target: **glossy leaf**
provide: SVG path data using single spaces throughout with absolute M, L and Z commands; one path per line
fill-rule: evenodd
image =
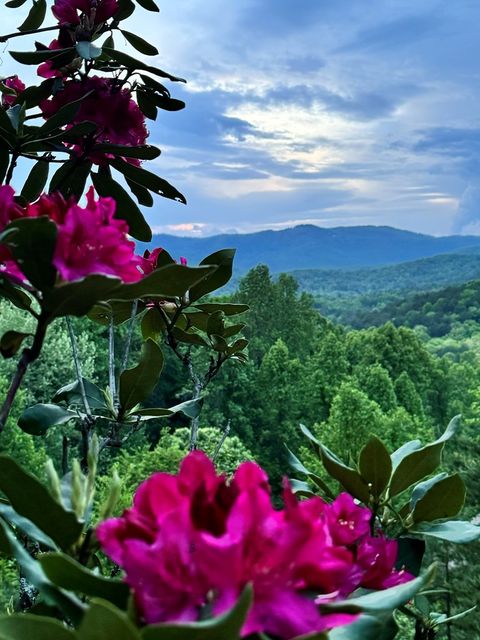
M 466 491 L 465 485 L 462 479 L 457 473 L 440 480 L 430 487 L 422 497 L 417 502 L 412 514 L 414 522 L 430 521 L 442 519 L 451 518 L 457 515 L 463 507 L 465 501 Z
M 143 340 L 150 338 L 157 342 L 159 342 L 162 335 L 166 329 L 166 325 L 160 312 L 157 309 L 154 308 L 148 309 L 141 322 L 141 329 Z
M 71 420 L 78 417 L 76 413 L 65 409 L 55 404 L 45 404 L 39 403 L 25 409 L 20 416 L 18 420 L 18 426 L 25 432 L 31 435 L 40 436 L 45 435 L 50 427 L 65 424 Z
M 92 597 L 105 599 L 122 609 L 126 608 L 130 592 L 129 587 L 125 582 L 96 574 L 85 567 L 69 556 L 61 553 L 49 553 L 40 555 L 39 561 L 48 578 L 56 585 L 65 589 Z
M 30 614 L 16 614 L 0 616 L 0 638 L 3 640 L 76 640 L 76 634 L 72 631 L 65 627 L 63 623 L 50 617 L 46 617 Z
M 46 9 L 47 7 L 46 0 L 33 0 L 32 6 L 26 18 L 22 24 L 18 27 L 18 31 L 22 32 L 27 31 L 36 30 L 42 25 L 46 15 Z
M 287 446 L 288 461 L 290 466 L 296 471 L 308 477 L 323 491 L 324 495 L 328 497 L 333 499 L 335 497 L 334 495 L 326 483 L 316 474 L 312 472 L 304 466 L 302 462 L 293 454 Z
M 455 433 L 458 430 L 460 422 L 460 416 L 456 416 L 449 424 L 442 436 L 432 443 L 414 451 L 405 456 L 398 465 L 393 473 L 390 485 L 390 495 L 393 496 L 397 495 L 412 485 L 434 472 L 441 462 L 441 455 L 445 444 Z
M 15 526 L 16 530 L 20 531 L 26 535 L 32 540 L 49 549 L 54 550 L 58 548 L 54 541 L 40 529 L 30 520 L 17 513 L 10 505 L 6 504 L 0 503 L 0 514 L 5 521 Z
M 140 640 L 140 634 L 124 612 L 118 609 L 108 602 L 104 600 L 94 600 L 88 609 L 77 632 L 78 640 Z
M 104 51 L 114 60 L 132 70 L 141 70 L 146 71 L 160 77 L 166 78 L 172 81 L 185 82 L 185 80 L 181 78 L 172 75 L 156 67 L 148 65 L 139 61 L 125 53 L 117 50 L 106 47 L 104 47 Z
M 136 239 L 145 242 L 149 242 L 152 238 L 152 234 L 151 230 L 139 208 L 124 188 L 109 176 L 104 173 L 91 173 L 92 180 L 98 194 L 104 197 L 111 196 L 116 202 L 116 210 L 115 217 L 125 220 L 128 225 L 130 235 Z
M 99 151 L 113 154 L 117 156 L 135 158 L 145 160 L 152 160 L 160 156 L 161 152 L 158 147 L 151 145 L 130 146 L 117 144 L 105 143 L 98 143 L 93 148 L 94 151 Z
M 125 285 L 111 298 L 131 300 L 148 297 L 171 298 L 181 297 L 197 283 L 215 270 L 215 267 L 190 267 L 174 264 L 168 264 L 156 270 L 136 283 Z
M 397 538 L 398 549 L 396 565 L 395 566 L 397 570 L 405 569 L 410 573 L 416 576 L 420 574 L 426 546 L 424 541 L 416 538 L 408 537 Z
M 186 199 L 178 190 L 165 180 L 155 174 L 140 167 L 135 166 L 126 162 L 119 158 L 110 161 L 110 165 L 126 177 L 147 188 L 158 195 L 186 204 Z
M 13 284 L 11 280 L 0 275 L 0 297 L 5 297 L 17 307 L 24 310 L 30 309 L 33 300 L 30 297 L 23 289 Z
M 415 525 L 410 529 L 410 533 L 412 534 L 436 538 L 455 543 L 462 544 L 472 542 L 480 539 L 480 526 L 471 523 L 466 521 L 451 521 L 440 523 L 420 523 Z
M 5 144 L 0 144 L 0 184 L 3 184 L 4 179 L 9 166 L 10 158 L 9 147 Z
M 46 292 L 44 298 L 42 306 L 52 319 L 56 317 L 60 317 L 68 315 L 79 316 L 85 316 L 97 302 L 110 299 L 120 289 L 121 281 L 115 278 L 101 275 L 91 275 L 81 280 L 73 282 L 63 283 Z
M 328 640 L 393 640 L 397 637 L 398 627 L 394 619 L 390 613 L 375 616 L 369 615 L 363 615 L 357 620 L 351 624 L 346 625 L 333 629 L 328 635 Z
M 427 480 L 416 485 L 413 490 L 410 501 L 410 509 L 413 510 L 417 502 L 426 494 L 428 490 L 441 480 L 447 477 L 448 474 L 446 472 L 442 472 Z
M 159 346 L 152 339 L 147 339 L 143 345 L 140 363 L 135 367 L 124 371 L 120 376 L 119 391 L 119 397 L 122 411 L 125 412 L 148 398 L 155 388 L 163 366 L 163 355 Z
M 154 1 L 155 0 L 137 0 L 138 4 L 148 11 L 157 12 L 159 11 L 159 8 Z
M 128 186 L 136 198 L 138 203 L 148 207 L 152 207 L 154 203 L 153 197 L 149 190 L 135 182 L 126 178 L 126 182 Z
M 343 611 L 355 613 L 356 612 L 364 612 L 373 614 L 384 611 L 392 611 L 413 598 L 417 593 L 431 582 L 435 574 L 435 566 L 431 565 L 423 575 L 410 581 L 400 585 L 379 591 L 374 591 L 367 594 L 351 598 L 341 601 L 334 601 L 320 605 L 321 610 L 327 612 Z
M 374 435 L 361 450 L 359 458 L 359 470 L 362 477 L 370 486 L 370 491 L 375 498 L 379 498 L 387 486 L 392 472 L 392 464 L 390 456 L 385 446 L 381 440 Z
M 401 447 L 391 454 L 392 466 L 393 470 L 397 469 L 396 468 L 405 457 L 414 451 L 422 448 L 422 444 L 420 440 L 414 440 L 408 442 L 401 446 Z
M 320 444 L 321 457 L 323 465 L 330 476 L 339 482 L 346 491 L 367 505 L 370 499 L 370 492 L 367 484 L 360 474 L 354 469 L 346 465 L 332 453 L 329 449 Z
M 204 303 L 202 304 L 195 304 L 194 307 L 198 309 L 207 313 L 212 313 L 216 311 L 221 311 L 227 316 L 231 316 L 241 314 L 249 311 L 249 306 L 244 304 L 220 303 Z
M 21 347 L 24 340 L 33 334 L 21 332 L 10 330 L 5 332 L 0 339 L 0 352 L 3 357 L 7 359 L 13 357 L 18 351 Z
M 83 401 L 79 381 L 77 380 L 64 386 L 56 392 L 53 398 L 53 402 L 57 403 L 62 401 L 69 405 L 76 405 L 83 408 Z M 89 405 L 91 409 L 104 409 L 106 406 L 104 393 L 99 387 L 86 378 L 82 378 L 86 397 Z
M 120 31 L 129 43 L 131 45 L 138 51 L 143 54 L 151 56 L 159 53 L 157 48 L 137 35 L 128 31 L 121 29 Z
M 39 482 L 37 478 L 23 469 L 13 460 L 7 456 L 0 455 L 0 489 L 9 500 L 14 510 L 30 520 L 43 531 L 61 548 L 66 549 L 77 540 L 83 528 L 83 524 L 78 521 L 73 512 L 67 511 L 58 503 L 44 486 Z
M 190 300 L 195 301 L 207 294 L 218 289 L 226 284 L 232 276 L 233 262 L 235 254 L 235 249 L 223 249 L 209 255 L 200 262 L 200 266 L 205 265 L 214 265 L 218 268 L 214 272 L 205 278 L 190 290 Z
M 139 108 L 146 117 L 152 120 L 156 120 L 158 115 L 158 111 L 156 101 L 155 94 L 145 90 L 141 90 L 138 86 L 136 93 L 137 100 Z
M 91 309 L 88 314 L 88 318 L 107 327 L 112 319 L 115 326 L 120 325 L 131 318 L 132 310 L 132 301 L 112 300 L 108 302 L 100 302 Z
M 200 413 L 203 402 L 203 399 L 199 399 L 191 400 L 183 402 L 168 409 L 158 408 L 151 408 L 139 409 L 134 412 L 134 416 L 140 416 L 144 419 L 149 419 L 169 417 L 177 413 L 182 413 L 189 418 L 197 417 Z
M 0 517 L 0 525 L 18 564 L 21 567 L 23 576 L 28 582 L 40 591 L 46 604 L 58 607 L 75 625 L 79 622 L 83 614 L 85 607 L 77 597 L 59 588 L 50 581 L 43 570 L 41 566 L 24 548 L 15 537 L 10 529 Z M 31 640 L 37 640 L 36 635 Z
M 56 271 L 52 264 L 52 259 L 56 244 L 57 231 L 54 223 L 44 217 L 38 218 L 24 218 L 16 220 L 7 227 L 15 232 L 5 241 L 19 264 L 22 271 L 36 288 L 43 290 L 53 286 L 56 276 Z
M 251 587 L 247 587 L 242 594 L 234 607 L 224 614 L 217 617 L 196 623 L 187 623 L 163 624 L 144 627 L 141 633 L 142 640 L 238 640 L 240 636 L 240 632 L 252 602 L 252 591 Z
M 29 202 L 35 201 L 43 191 L 48 178 L 49 170 L 49 163 L 43 160 L 38 160 L 33 166 L 21 191 L 21 196 Z
M 32 52 L 9 51 L 9 52 L 13 59 L 21 64 L 32 65 L 37 65 L 50 59 L 54 60 L 65 54 L 73 54 L 75 48 L 71 47 L 72 48 L 60 49 L 61 50 L 42 49 Z

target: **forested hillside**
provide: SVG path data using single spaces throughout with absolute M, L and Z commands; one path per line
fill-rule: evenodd
M 443 468 L 461 472 L 470 492 L 463 516 L 470 519 L 479 513 L 478 459 L 480 444 L 477 425 L 480 419 L 480 356 L 472 349 L 440 356 L 430 346 L 428 336 L 389 322 L 377 327 L 350 329 L 330 322 L 319 314 L 310 295 L 300 292 L 294 279 L 287 274 L 274 279 L 266 266 L 258 266 L 245 275 L 231 301 L 250 304 L 245 333 L 250 340 L 248 363 L 226 365 L 208 387 L 201 416 L 200 446 L 213 453 L 227 424 L 231 430 L 222 447 L 218 465 L 230 472 L 241 459 L 254 458 L 267 469 L 276 488 L 289 469 L 287 446 L 307 464 L 323 474 L 299 429 L 300 422 L 306 424 L 322 442 L 344 458 L 355 453 L 370 434 L 376 434 L 392 449 L 415 437 L 425 442 L 439 435 L 452 416 L 463 413 L 462 435 L 448 444 Z M 46 439 L 36 439 L 19 431 L 15 423 L 23 405 L 52 399 L 57 379 L 74 379 L 64 322 L 58 322 L 48 335 L 43 358 L 31 370 L 29 381 L 16 403 L 16 410 L 0 440 L 0 446 L 41 476 L 47 454 L 59 469 L 62 465 L 62 442 L 58 428 L 50 429 Z M 122 448 L 109 453 L 123 482 L 120 506 L 127 506 L 137 483 L 156 469 L 175 470 L 187 444 L 186 420 L 177 418 L 167 421 L 151 421 L 147 432 L 135 434 Z M 467 549 L 432 543 L 429 553 L 441 562 L 436 586 L 454 585 L 455 598 L 445 591 L 438 599 L 437 610 L 456 612 L 468 608 L 480 586 L 477 566 L 478 546 Z M 94 379 L 105 369 L 106 329 L 79 323 L 75 325 L 84 374 Z M 193 395 L 188 373 L 178 359 L 169 354 L 162 383 L 152 401 L 158 406 L 170 406 Z M 453 640 L 471 640 L 480 624 L 478 616 L 470 615 L 452 626 Z M 452 310 L 464 299 L 465 310 L 476 304 L 479 284 L 453 289 L 459 292 Z M 20 312 L 3 302 L 0 329 L 13 325 Z M 8 360 L 0 363 L 0 388 L 4 387 L 11 366 Z M 422 319 L 420 306 L 410 324 L 428 324 L 428 311 Z M 447 297 L 438 307 L 438 316 L 446 310 Z M 194 358 L 196 367 L 203 365 L 200 352 Z M 134 341 L 134 353 L 141 347 L 138 335 Z M 72 430 L 66 435 L 73 440 L 79 436 Z M 3 574 L 8 574 L 9 564 L 3 564 Z M 444 572 L 449 561 L 449 576 Z

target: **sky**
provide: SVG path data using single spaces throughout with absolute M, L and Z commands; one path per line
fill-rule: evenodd
M 162 154 L 154 163 L 154 170 L 174 184 L 188 199 L 187 207 L 161 198 L 145 215 L 155 231 L 199 236 L 225 232 L 250 232 L 269 228 L 279 229 L 305 223 L 328 227 L 358 225 L 387 225 L 429 234 L 480 233 L 480 11 L 479 0 L 272 0 L 159 0 L 160 14 L 138 10 L 127 27 L 156 45 L 160 53 L 148 62 L 187 79 L 187 84 L 169 84 L 172 95 L 187 102 L 186 110 L 174 113 L 161 111 L 157 122 L 149 122 L 150 141 L 161 146 Z M 13 68 L 5 48 L 0 53 L 4 75 Z M 126 45 L 117 37 L 117 47 Z

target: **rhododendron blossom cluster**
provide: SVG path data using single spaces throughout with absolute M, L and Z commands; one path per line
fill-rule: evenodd
M 397 543 L 382 536 L 374 537 L 370 535 L 372 514 L 368 509 L 357 505 L 351 496 L 342 493 L 331 505 L 316 497 L 299 502 L 286 482 L 284 488 L 284 509 L 273 509 L 267 475 L 254 462 L 246 462 L 239 466 L 231 481 L 216 473 L 213 463 L 199 450 L 184 458 L 178 476 L 158 472 L 143 483 L 136 492 L 132 508 L 125 511 L 122 517 L 105 521 L 97 529 L 97 536 L 104 551 L 124 569 L 127 582 L 133 591 L 140 614 L 146 623 L 199 620 L 203 607 L 217 615 L 232 607 L 248 583 L 253 585 L 253 603 L 241 632 L 242 637 L 261 632 L 287 639 L 303 634 L 330 629 L 351 622 L 354 616 L 342 613 L 322 614 L 317 606 L 324 601 L 343 598 L 359 587 L 382 589 L 410 580 L 412 576 L 405 571 L 396 571 Z
M 10 95 L 5 93 L 2 96 L 2 106 L 7 108 L 11 106 L 16 102 L 17 98 L 26 88 L 24 83 L 19 79 L 17 75 L 14 75 L 3 80 L 3 84 L 9 89 L 15 92 Z
M 136 103 L 131 96 L 131 92 L 127 89 L 119 87 L 114 79 L 95 76 L 87 76 L 82 81 L 70 80 L 65 81 L 63 89 L 57 92 L 51 99 L 45 100 L 39 105 L 46 120 L 57 112 L 61 107 L 71 102 L 81 99 L 80 107 L 70 126 L 87 121 L 95 123 L 97 127 L 94 137 L 96 142 L 133 146 L 144 145 L 148 135 L 144 116 Z M 103 153 L 94 153 L 83 146 L 77 149 L 79 153 L 86 153 L 96 164 L 103 164 L 108 155 Z M 141 162 L 137 159 L 127 158 L 128 162 L 138 165 Z
M 46 216 L 57 225 L 57 240 L 52 262 L 62 280 L 69 281 L 77 280 L 91 274 L 99 274 L 115 276 L 126 282 L 138 281 L 142 276 L 141 267 L 143 259 L 134 254 L 134 243 L 127 238 L 128 226 L 125 221 L 115 218 L 116 203 L 112 198 L 96 198 L 92 187 L 88 192 L 86 208 L 79 206 L 74 199 L 66 200 L 58 193 L 41 196 L 37 202 L 21 207 L 15 202 L 13 189 L 6 185 L 0 187 L 0 232 L 11 222 L 19 218 L 34 218 Z M 26 281 L 21 271 L 21 265 L 17 264 L 8 248 L 0 243 L 0 272 L 21 281 Z
M 118 10 L 118 4 L 117 0 L 55 0 L 52 9 L 52 13 L 58 20 L 61 25 L 77 25 L 83 22 L 83 26 L 92 28 L 94 26 L 105 22 L 115 15 Z

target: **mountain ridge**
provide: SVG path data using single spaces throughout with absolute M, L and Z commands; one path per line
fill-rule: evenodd
M 177 259 L 181 256 L 185 256 L 190 264 L 195 264 L 211 253 L 223 248 L 237 248 L 234 271 L 237 276 L 243 274 L 258 264 L 267 264 L 273 273 L 298 270 L 327 268 L 342 269 L 391 265 L 430 257 L 441 254 L 463 252 L 480 248 L 480 236 L 432 236 L 385 226 L 360 226 L 325 228 L 312 225 L 301 225 L 281 230 L 268 230 L 247 234 L 222 234 L 200 238 L 184 237 L 165 234 L 155 234 L 150 243 L 137 243 L 137 247 L 141 251 L 159 246 L 163 247 Z

